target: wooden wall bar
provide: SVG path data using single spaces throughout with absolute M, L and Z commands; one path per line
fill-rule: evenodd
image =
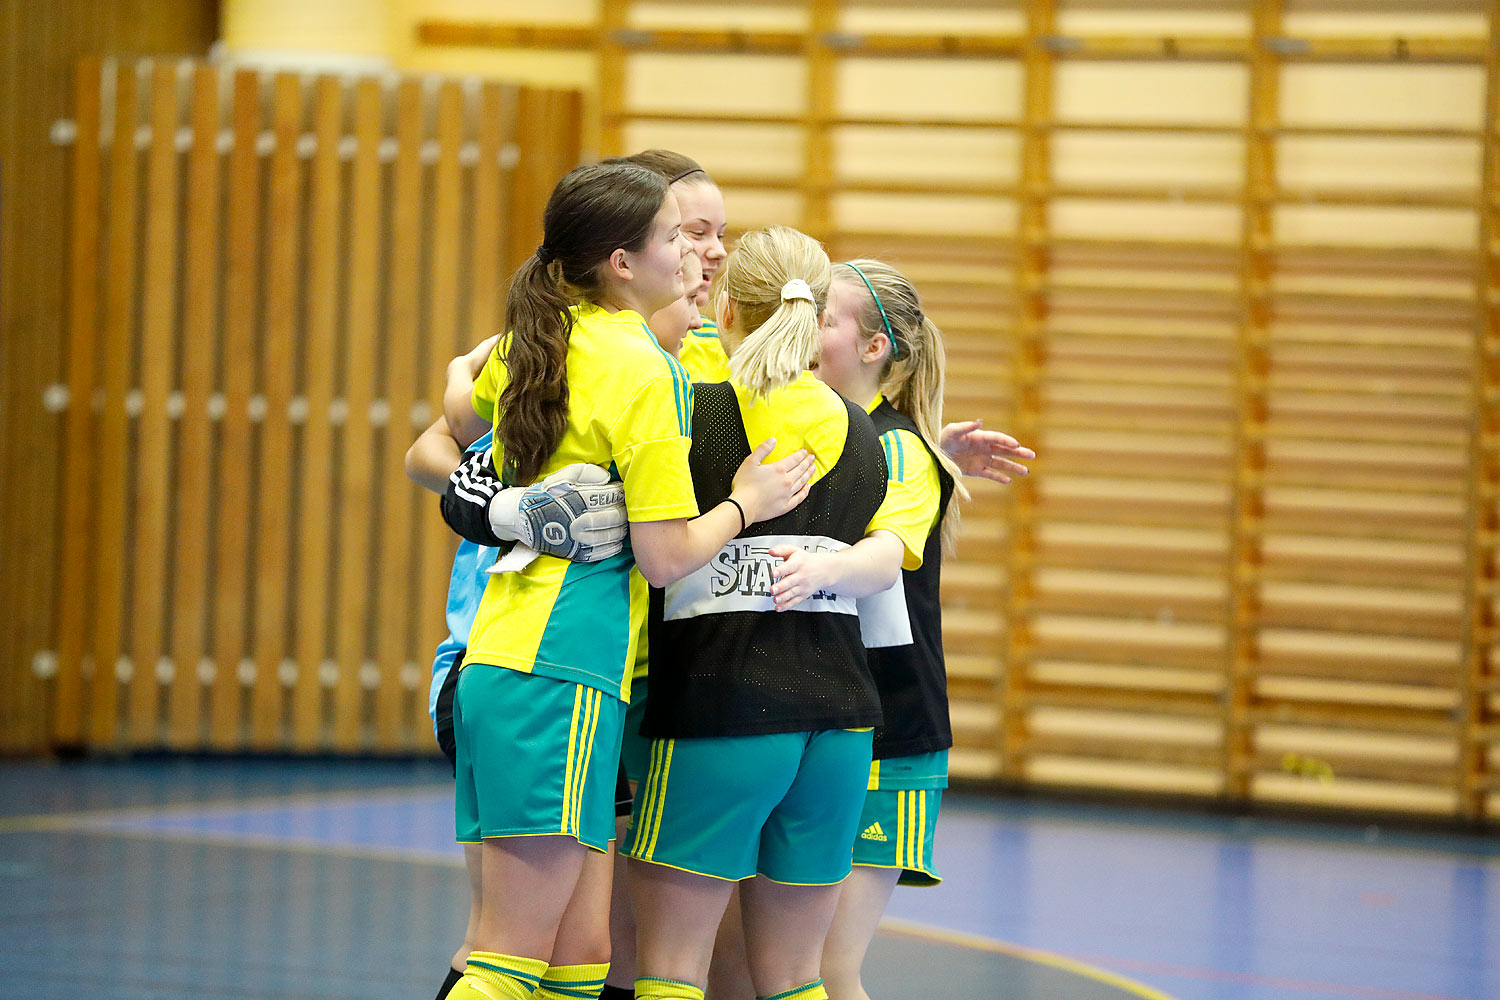
M 90 486 L 67 494 L 54 672 L 45 681 L 53 745 L 362 752 L 425 749 L 432 743 L 426 705 L 431 650 L 444 632 L 442 593 L 423 592 L 416 581 L 446 578 L 453 546 L 431 500 L 405 479 L 401 461 L 411 440 L 431 419 L 443 363 L 496 325 L 512 246 L 534 247 L 550 183 L 578 160 L 580 119 L 577 95 L 430 78 L 314 78 L 180 61 L 84 60 L 76 75 L 72 249 L 73 329 L 63 466 Z
M 1013 430 L 1042 452 L 1031 479 L 1011 489 L 977 485 L 958 554 L 945 566 L 945 619 L 959 774 L 1036 784 L 1485 819 L 1500 817 L 1500 669 L 1496 665 L 1500 516 L 1500 219 L 1500 12 L 1468 1 L 1386 11 L 1403 25 L 1386 32 L 1354 5 L 1278 0 L 1181 6 L 1183 28 L 1123 30 L 1085 2 L 1021 0 L 946 11 L 863 0 L 762 1 L 741 27 L 706 26 L 700 3 L 603 3 L 599 24 L 422 24 L 418 43 L 584 50 L 597 55 L 603 154 L 662 144 L 694 153 L 724 185 L 735 226 L 791 221 L 821 236 L 835 256 L 882 255 L 910 272 L 949 339 L 949 413 Z M 536 244 L 542 199 L 582 148 L 580 94 L 439 81 L 275 78 L 192 63 L 104 60 L 51 83 L 49 118 L 75 121 L 78 139 L 30 162 L 20 190 L 66 173 L 77 210 L 17 198 L 15 168 L 0 176 L 0 223 L 51 234 L 59 266 L 7 261 L 6 327 L 56 331 L 21 345 L 6 332 L 3 593 L 20 626 L 0 639 L 0 735 L 7 745 L 367 751 L 427 747 L 426 666 L 440 623 L 452 539 L 398 469 L 404 443 L 430 415 L 442 360 L 496 327 L 504 275 Z M 1159 4 L 1120 23 L 1167 23 Z M 21 102 L 0 110 L 12 136 Z
M 1496 76 L 1494 6 L 1458 0 L 1411 8 L 1295 0 L 1102 8 L 1085 0 L 1022 0 L 948 8 L 859 0 L 767 0 L 750 11 L 671 2 L 609 2 L 599 25 L 422 23 L 416 44 L 592 50 L 598 55 L 604 154 L 663 144 L 694 154 L 722 184 L 735 227 L 790 221 L 823 238 L 836 258 L 877 253 L 906 268 L 949 337 L 949 417 L 981 416 L 1018 433 L 1042 453 L 1032 479 L 1011 489 L 976 488 L 957 556 L 945 566 L 945 624 L 956 735 L 954 773 L 1039 784 L 1494 819 L 1500 802 L 1500 674 L 1495 665 L 1497 446 Z

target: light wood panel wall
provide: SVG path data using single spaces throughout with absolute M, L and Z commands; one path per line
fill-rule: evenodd
M 453 543 L 430 499 L 405 479 L 401 458 L 417 431 L 430 422 L 445 361 L 495 330 L 511 265 L 538 242 L 542 206 L 554 180 L 579 161 L 580 94 L 428 77 L 339 78 L 225 69 L 202 62 L 84 59 L 75 73 L 68 370 L 59 598 L 54 666 L 43 672 L 52 745 L 114 748 L 394 751 L 430 747 L 427 693 L 431 650 L 445 632 L 442 612 Z
M 604 153 L 664 144 L 696 155 L 721 182 L 736 226 L 789 221 L 826 240 L 835 257 L 881 254 L 909 270 L 950 338 L 949 416 L 982 416 L 1039 448 L 1034 477 L 1008 490 L 978 488 L 958 555 L 945 566 L 945 623 L 956 732 L 955 773 L 1034 783 L 1494 819 L 1500 806 L 1500 672 L 1494 664 L 1500 368 L 1496 315 L 1496 6 L 1467 0 L 1412 5 L 1278 0 L 1130 6 L 1046 1 L 928 6 L 824 0 L 719 7 L 638 0 L 605 4 L 599 24 L 422 22 L 418 45 L 596 51 Z

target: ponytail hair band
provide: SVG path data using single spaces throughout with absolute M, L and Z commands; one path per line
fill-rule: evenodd
M 668 181 L 668 186 L 676 183 L 696 173 L 703 173 L 707 178 L 707 173 L 700 167 L 696 166 L 683 171 L 671 177 Z
M 781 298 L 783 302 L 800 299 L 817 306 L 810 286 L 804 279 L 794 278 L 785 283 L 781 289 Z
M 864 272 L 856 265 L 851 262 L 841 262 L 847 267 L 854 271 L 862 280 L 871 294 L 880 314 L 891 345 L 891 355 L 893 360 L 900 360 L 902 354 L 899 342 L 878 294 Z
M 555 258 L 553 252 L 543 243 L 538 246 L 535 252 L 536 259 L 545 266 L 550 265 Z

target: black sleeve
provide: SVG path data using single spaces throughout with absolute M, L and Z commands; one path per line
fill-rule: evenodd
M 503 486 L 492 465 L 492 450 L 469 453 L 451 476 L 440 503 L 443 518 L 450 528 L 464 539 L 485 546 L 498 547 L 504 544 L 491 530 L 488 517 L 489 503 Z

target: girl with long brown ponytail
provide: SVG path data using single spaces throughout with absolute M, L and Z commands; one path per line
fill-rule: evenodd
M 620 737 L 636 641 L 646 611 L 647 581 L 661 587 L 697 569 L 747 525 L 785 513 L 805 495 L 812 462 L 804 453 L 762 467 L 775 441 L 766 442 L 738 467 L 729 493 L 700 516 L 687 463 L 692 390 L 684 371 L 657 343 L 643 319 L 682 295 L 680 215 L 662 177 L 630 164 L 578 168 L 559 181 L 545 209 L 543 243 L 515 275 L 506 305 L 506 331 L 469 393 L 445 398 L 445 418 L 460 444 L 493 428 L 495 465 L 507 483 L 526 484 L 571 465 L 589 463 L 617 474 L 628 518 L 630 547 L 598 562 L 571 562 L 556 556 L 515 549 L 493 569 L 476 615 L 454 700 L 458 841 L 482 844 L 482 897 L 475 947 L 451 998 L 597 997 L 609 963 L 607 905 Z

